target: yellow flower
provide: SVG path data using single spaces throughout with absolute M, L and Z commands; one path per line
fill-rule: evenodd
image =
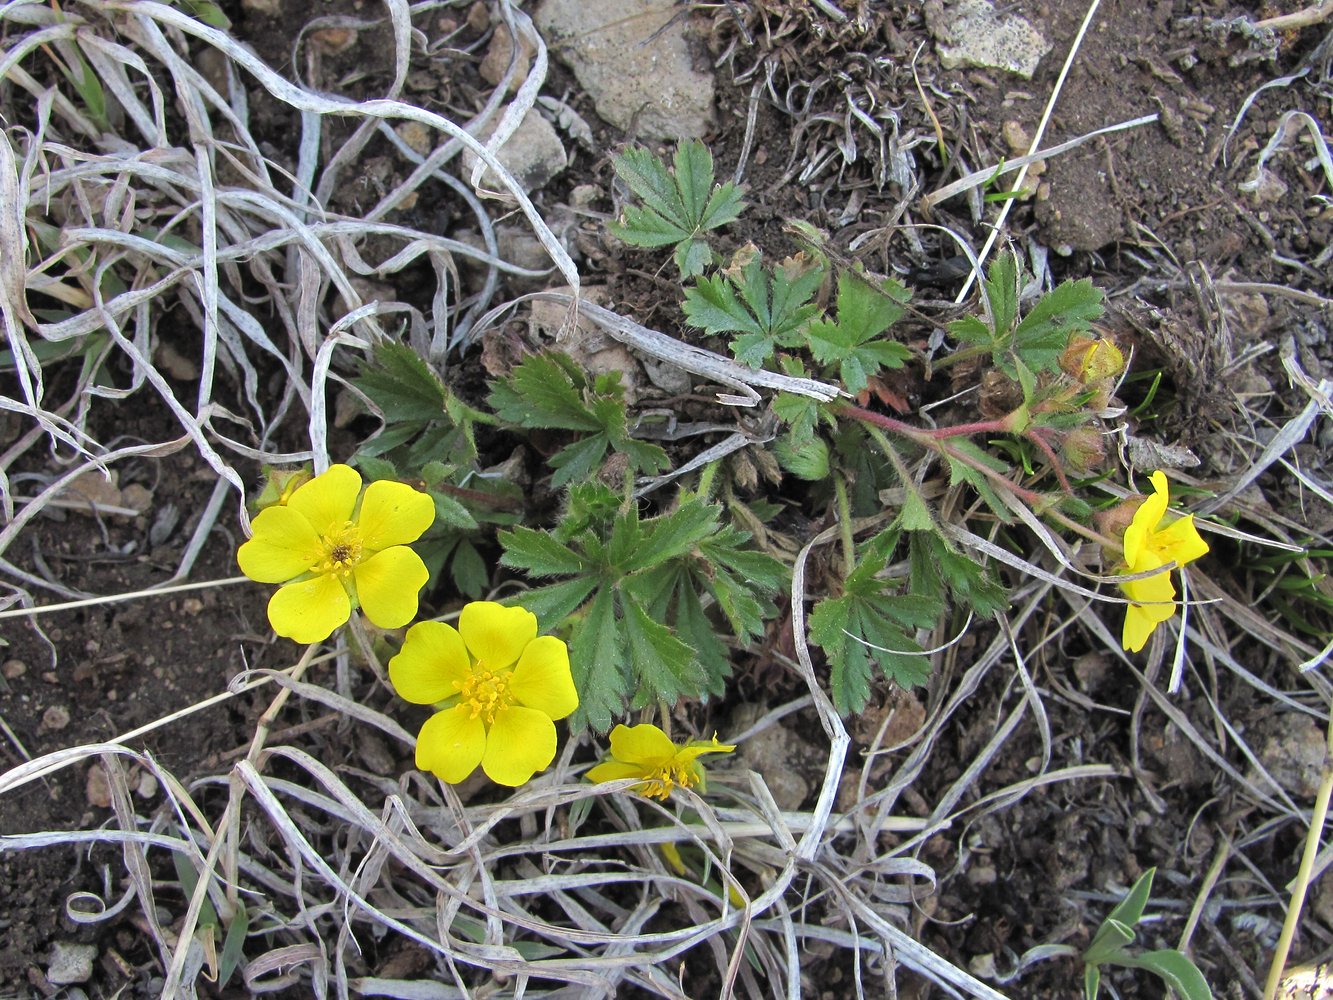
M 1124 534 L 1125 573 L 1145 572 L 1174 562 L 1179 568 L 1207 553 L 1210 549 L 1200 536 L 1190 515 L 1168 522 L 1165 527 L 1160 527 L 1167 510 L 1169 495 L 1166 475 L 1159 470 L 1150 475 L 1155 492 L 1140 504 Z M 1128 606 L 1122 637 L 1123 648 L 1136 652 L 1142 649 L 1158 624 L 1171 618 L 1175 612 L 1175 589 L 1168 571 L 1122 585 L 1122 589 L 1133 602 Z
M 404 484 L 390 481 L 374 481 L 363 492 L 361 475 L 347 465 L 336 465 L 292 491 L 285 502 L 264 509 L 252 521 L 253 536 L 236 553 L 241 572 L 256 582 L 285 584 L 269 599 L 268 614 L 273 631 L 301 643 L 319 642 L 348 621 L 352 609 L 359 606 L 373 624 L 384 629 L 404 626 L 417 612 L 417 594 L 429 576 L 423 561 L 405 544 L 418 538 L 435 520 L 433 499 Z
M 519 786 L 552 762 L 557 747 L 554 721 L 568 716 L 579 706 L 565 643 L 554 636 L 537 636 L 537 617 L 525 609 L 491 602 L 471 602 L 462 609 L 458 629 L 439 622 L 420 622 L 408 631 L 401 651 L 389 661 L 389 677 L 398 694 L 410 703 L 435 705 L 440 709 L 421 727 L 416 748 L 416 765 L 449 783 L 462 782 L 480 764 L 487 776 L 500 785 Z
M 706 753 L 731 753 L 736 746 L 720 744 L 715 736 L 709 741 L 697 740 L 681 745 L 674 744 L 661 729 L 651 724 L 642 724 L 632 727 L 617 725 L 610 734 L 611 759 L 597 765 L 587 772 L 587 779 L 597 783 L 629 778 L 642 779 L 632 789 L 647 797 L 665 800 L 674 787 L 706 789 L 704 768 L 697 758 Z

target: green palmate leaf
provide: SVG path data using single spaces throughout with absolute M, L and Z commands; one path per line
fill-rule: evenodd
M 732 182 L 714 186 L 714 167 L 711 155 L 701 142 L 691 140 L 677 146 L 671 171 L 650 151 L 635 146 L 613 158 L 613 168 L 643 204 L 626 206 L 622 221 L 607 224 L 610 231 L 626 243 L 646 247 L 675 246 L 674 258 L 683 278 L 702 273 L 712 256 L 704 233 L 736 220 L 743 205 L 741 191 Z
M 519 605 L 536 615 L 542 630 L 547 631 L 558 627 L 581 607 L 599 585 L 596 576 L 579 576 L 525 591 L 505 601 L 509 604 Z
M 808 257 L 791 258 L 774 268 L 767 268 L 751 246 L 739 252 L 727 272 L 708 278 L 701 278 L 685 292 L 684 313 L 691 324 L 711 334 L 739 333 L 730 343 L 737 360 L 757 369 L 772 356 L 777 347 L 801 347 L 806 328 L 820 310 L 811 300 L 823 280 L 824 269 Z
M 682 696 L 696 696 L 704 691 L 706 677 L 692 649 L 674 635 L 671 629 L 653 619 L 631 595 L 623 590 L 619 596 L 623 615 L 622 624 L 631 669 L 640 684 L 634 699 L 635 708 L 661 701 L 673 704 Z
M 919 491 L 911 483 L 904 487 L 903 505 L 894 523 L 895 527 L 910 532 L 927 532 L 933 534 L 939 531 L 934 518 Z
M 584 390 L 587 386 L 582 374 L 566 356 L 552 353 L 530 356 L 522 361 L 506 378 L 493 384 L 489 400 L 490 406 L 502 421 L 528 428 L 557 429 L 592 431 L 604 430 L 603 423 L 584 400 Z
M 958 340 L 991 348 L 993 363 L 1012 378 L 1020 378 L 1024 367 L 1032 374 L 1055 370 L 1072 334 L 1085 331 L 1103 312 L 1103 294 L 1087 279 L 1065 282 L 1041 298 L 1020 322 L 1018 318 L 1018 296 L 1021 280 L 1017 257 L 1007 252 L 992 264 L 983 286 L 989 313 L 987 322 L 972 316 L 949 323 L 949 332 Z
M 900 368 L 910 357 L 910 351 L 903 345 L 893 341 L 876 339 L 903 315 L 903 304 L 909 298 L 906 288 L 892 279 L 876 286 L 859 276 L 844 271 L 839 277 L 836 322 L 820 321 L 811 325 L 808 333 L 810 350 L 820 365 L 835 366 L 848 391 L 858 393 L 865 388 L 869 379 L 877 375 L 882 368 Z
M 1104 313 L 1103 293 L 1092 285 L 1090 278 L 1064 282 L 1040 299 L 1017 326 L 1013 334 L 1013 354 L 1034 372 L 1053 371 L 1058 367 L 1059 358 L 1068 345 L 1072 334 L 1084 332 Z
M 609 588 L 598 592 L 581 621 L 576 624 L 571 639 L 571 668 L 576 688 L 580 695 L 580 705 L 572 721 L 573 726 L 587 725 L 600 732 L 609 731 L 613 720 L 622 714 L 628 693 L 626 675 L 622 667 L 622 646 L 621 633 L 614 611 L 615 599 Z M 524 605 L 530 607 L 525 596 Z
M 914 532 L 909 537 L 913 592 L 942 599 L 947 592 L 955 602 L 981 617 L 989 617 L 1008 607 L 1008 595 L 980 564 L 952 549 L 941 535 L 928 532 Z
M 811 640 L 825 651 L 831 667 L 830 685 L 838 711 L 845 713 L 859 712 L 868 701 L 872 666 L 877 664 L 887 677 L 904 687 L 925 683 L 929 673 L 929 659 L 923 656 L 910 631 L 935 625 L 943 611 L 943 603 L 936 595 L 902 592 L 901 582 L 880 578 L 896 548 L 901 534 L 890 528 L 862 546 L 862 557 L 844 583 L 843 597 L 823 599 L 812 611 L 809 624 Z
M 447 417 L 446 404 L 449 394 L 440 378 L 416 352 L 404 344 L 392 342 L 381 342 L 374 347 L 369 358 L 361 362 L 353 382 L 381 411 L 387 422 L 428 421 Z
M 643 522 L 644 532 L 642 539 L 620 564 L 627 573 L 655 566 L 693 550 L 701 542 L 718 531 L 720 508 L 714 504 L 707 504 L 696 497 L 687 497 L 674 512 Z
M 590 478 L 610 448 L 628 455 L 633 471 L 654 473 L 668 466 L 667 455 L 659 446 L 633 439 L 629 434 L 626 407 L 618 374 L 602 374 L 590 383 L 583 372 L 564 354 L 553 353 L 528 357 L 505 378 L 493 384 L 489 401 L 499 419 L 525 428 L 578 430 L 589 434 L 559 450 L 548 462 L 554 471 L 552 485 L 556 488 Z
M 499 539 L 505 551 L 500 560 L 502 565 L 522 569 L 533 576 L 573 575 L 584 572 L 586 567 L 582 557 L 566 545 L 556 540 L 549 532 L 519 526 L 510 531 L 500 532 Z

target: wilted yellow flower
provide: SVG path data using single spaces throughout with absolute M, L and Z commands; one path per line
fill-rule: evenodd
M 390 481 L 373 482 L 362 492 L 362 477 L 347 465 L 336 465 L 292 491 L 285 501 L 263 509 L 252 521 L 253 537 L 238 548 L 237 561 L 243 573 L 256 582 L 285 584 L 269 599 L 268 616 L 274 632 L 302 643 L 320 642 L 348 620 L 353 608 L 360 607 L 375 626 L 392 629 L 407 624 L 417 611 L 419 591 L 429 577 L 422 559 L 406 543 L 416 540 L 435 520 L 433 499 L 404 484 Z
M 629 778 L 642 779 L 632 789 L 647 797 L 665 800 L 674 787 L 706 789 L 704 769 L 698 758 L 704 754 L 733 752 L 735 745 L 722 745 L 715 736 L 709 741 L 697 740 L 678 746 L 659 728 L 650 724 L 631 726 L 617 725 L 609 735 L 611 759 L 597 765 L 587 772 L 587 779 L 597 783 Z
M 390 679 L 397 693 L 411 703 L 435 705 L 439 710 L 421 727 L 415 757 L 417 766 L 452 784 L 465 780 L 479 764 L 491 781 L 511 787 L 523 784 L 553 761 L 557 742 L 554 721 L 567 717 L 580 703 L 572 678 L 566 643 L 553 636 L 537 636 L 537 617 L 525 609 L 491 602 L 471 602 L 461 610 L 458 630 L 441 622 L 420 622 L 408 631 L 401 651 L 388 662 Z
M 1193 515 L 1187 515 L 1159 527 L 1165 517 L 1169 501 L 1168 483 L 1165 474 L 1159 470 L 1150 475 L 1155 492 L 1140 504 L 1124 534 L 1124 573 L 1145 572 L 1174 562 L 1180 568 L 1210 551 L 1194 526 Z M 1125 649 L 1136 652 L 1142 649 L 1158 624 L 1171 618 L 1175 612 L 1175 588 L 1167 570 L 1147 578 L 1122 584 L 1122 589 L 1133 602 L 1128 606 L 1121 641 Z
M 1086 385 L 1107 381 L 1117 378 L 1125 368 L 1124 354 L 1112 340 L 1104 337 L 1093 340 L 1077 337 L 1072 339 L 1061 358 L 1061 366 L 1064 371 Z

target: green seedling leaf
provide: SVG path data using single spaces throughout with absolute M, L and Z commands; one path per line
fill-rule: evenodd
M 622 220 L 607 224 L 611 233 L 626 243 L 649 248 L 675 245 L 673 256 L 683 278 L 701 274 L 713 257 L 704 233 L 736 220 L 744 204 L 741 191 L 731 182 L 714 186 L 714 168 L 712 156 L 704 145 L 695 139 L 678 145 L 670 171 L 653 153 L 641 147 L 632 147 L 612 158 L 615 172 L 644 204 L 626 206 Z
M 371 399 L 389 422 L 424 421 L 445 417 L 448 393 L 441 379 L 416 352 L 404 344 L 386 341 L 375 345 L 368 359 L 360 363 L 355 385 Z
M 906 345 L 877 338 L 903 315 L 903 304 L 910 298 L 904 286 L 890 279 L 876 286 L 859 276 L 844 271 L 838 278 L 837 322 L 822 321 L 812 324 L 809 331 L 809 347 L 816 361 L 825 366 L 835 366 L 847 390 L 854 394 L 866 388 L 869 378 L 876 376 L 882 368 L 900 368 L 911 356 Z
M 766 268 L 753 247 L 747 247 L 737 254 L 730 268 L 710 278 L 701 278 L 686 291 L 683 309 L 691 324 L 713 335 L 740 333 L 730 343 L 736 360 L 757 369 L 770 359 L 777 348 L 803 346 L 806 328 L 820 310 L 811 300 L 824 278 L 823 268 L 805 255 L 790 258 L 774 268 Z
M 243 951 L 247 933 L 250 927 L 250 917 L 243 901 L 238 900 L 232 919 L 227 926 L 222 948 L 218 958 L 218 972 L 217 985 L 225 986 L 244 957 Z
M 1213 994 L 1202 974 L 1195 964 L 1182 952 L 1172 949 L 1164 949 L 1145 953 L 1121 963 L 1133 967 L 1142 968 L 1154 973 L 1172 988 L 1184 1000 L 1212 1000 Z

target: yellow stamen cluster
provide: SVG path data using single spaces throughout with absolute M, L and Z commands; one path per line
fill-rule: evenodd
M 671 762 L 656 769 L 647 775 L 640 791 L 645 797 L 654 798 L 665 801 L 675 786 L 687 789 L 696 787 L 700 782 L 699 769 L 688 763 Z
M 460 694 L 460 704 L 470 708 L 470 718 L 475 719 L 480 717 L 487 726 L 493 725 L 497 714 L 514 703 L 515 698 L 509 686 L 510 671 L 495 672 L 487 670 L 479 662 L 472 672 L 456 684 Z
M 316 568 L 317 573 L 331 573 L 346 578 L 361 560 L 362 552 L 362 544 L 359 531 L 355 522 L 347 521 L 340 529 L 323 537 L 324 558 Z

